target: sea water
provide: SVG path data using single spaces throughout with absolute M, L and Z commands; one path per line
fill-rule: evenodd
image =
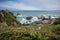
M 60 11 L 13 11 L 13 14 L 18 18 L 16 19 L 20 21 L 23 17 L 24 18 L 28 16 L 41 16 L 42 15 L 46 17 L 50 16 L 59 17 L 60 17 Z M 17 14 L 20 14 L 22 16 L 17 17 Z

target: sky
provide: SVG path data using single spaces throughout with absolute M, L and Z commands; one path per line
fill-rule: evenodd
M 60 10 L 60 0 L 0 0 L 0 10 L 3 9 L 18 10 Z

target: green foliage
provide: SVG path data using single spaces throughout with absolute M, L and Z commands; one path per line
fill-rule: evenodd
M 26 34 L 18 32 L 14 33 L 15 32 L 3 32 L 5 33 L 0 33 L 0 40 L 33 40 L 34 38 L 34 36 L 32 36 L 28 33 Z
M 53 24 L 60 24 L 60 18 L 56 18 Z
M 37 28 L 33 29 L 29 27 L 25 28 L 26 27 L 20 27 L 20 29 L 11 29 L 1 32 L 0 33 L 0 40 L 60 40 L 60 34 L 58 34 L 54 33 L 57 32 L 56 29 L 57 31 L 60 27 L 60 25 L 45 25 L 43 26 L 42 27 L 42 28 L 38 30 L 35 29 Z M 55 31 L 55 32 L 54 32 L 54 31 Z
M 7 28 L 8 26 L 9 25 L 1 24 L 0 23 L 0 28 Z
M 54 25 L 56 26 L 52 27 L 52 31 L 56 33 L 56 34 L 60 34 L 60 25 Z
M 9 26 L 13 25 L 10 23 L 15 22 L 17 22 L 15 23 L 20 25 L 18 26 L 21 26 L 20 22 L 17 21 L 15 15 L 14 17 L 13 13 L 7 10 L 1 10 L 2 14 L 4 14 L 4 17 L 1 19 L 4 19 L 3 23 L 5 21 L 8 26 Z

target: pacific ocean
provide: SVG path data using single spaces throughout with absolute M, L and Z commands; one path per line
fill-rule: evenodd
M 20 20 L 25 17 L 30 16 L 41 16 L 42 15 L 46 17 L 50 16 L 59 17 L 60 17 L 60 10 L 48 11 L 30 11 L 26 10 L 28 11 L 12 11 L 15 16 L 16 16 L 18 20 Z M 17 13 L 18 14 L 22 15 L 22 17 L 17 17 Z

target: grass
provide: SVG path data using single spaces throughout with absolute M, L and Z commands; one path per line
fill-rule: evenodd
M 39 25 L 39 26 L 38 25 L 35 25 L 35 28 L 34 25 L 28 27 L 27 26 L 17 27 L 17 28 L 6 28 L 6 29 L 4 29 L 4 30 L 0 29 L 0 40 L 60 40 L 59 36 L 60 37 L 60 34 L 57 34 L 57 31 L 59 32 L 59 30 L 58 29 L 60 29 L 60 25 L 51 25 L 51 24 L 47 24 L 47 25 L 41 25 L 41 26 Z M 41 27 L 41 29 L 38 28 Z M 56 31 L 56 30 L 58 30 Z

